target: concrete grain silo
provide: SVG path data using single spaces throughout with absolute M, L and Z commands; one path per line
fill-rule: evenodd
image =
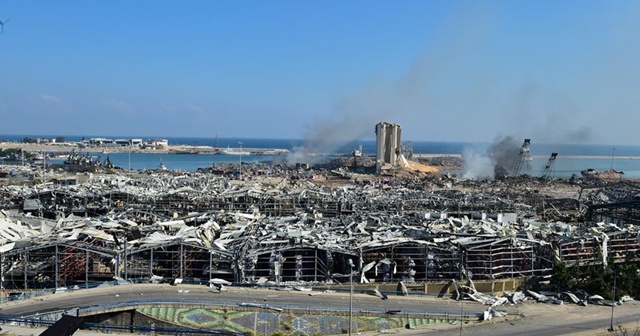
M 402 146 L 401 137 L 401 132 L 402 128 L 401 125 L 385 122 L 381 122 L 376 125 L 375 131 L 376 133 L 376 169 L 378 172 L 386 166 L 394 167 L 398 165 L 401 155 Z

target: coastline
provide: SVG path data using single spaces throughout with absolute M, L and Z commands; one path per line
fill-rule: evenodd
M 4 149 L 19 148 L 29 152 L 66 153 L 70 153 L 74 151 L 78 153 L 102 153 L 106 154 L 113 153 L 136 153 L 174 155 L 181 151 L 193 151 L 199 154 L 218 154 L 224 148 L 208 146 L 170 145 L 161 149 L 149 148 L 136 148 L 111 146 L 93 147 L 82 147 L 71 144 L 30 144 L 10 142 L 1 142 L 0 149 Z M 442 153 L 414 153 L 413 158 L 430 158 L 441 157 L 462 158 L 462 154 Z M 611 159 L 611 156 L 595 155 L 559 155 L 558 158 L 565 159 L 591 159 L 604 160 Z M 287 149 L 269 148 L 242 148 L 243 151 L 254 152 L 263 152 L 276 150 L 287 152 Z M 640 160 L 640 156 L 616 156 L 615 161 L 630 160 Z M 535 159 L 547 159 L 549 156 L 535 155 L 531 157 Z M 232 148 L 232 150 L 239 150 L 239 148 Z
M 125 153 L 164 154 L 182 154 L 179 152 L 195 152 L 192 154 L 219 154 L 223 148 L 208 146 L 172 145 L 167 146 L 160 149 L 154 148 L 147 148 L 116 146 L 81 147 L 76 145 L 70 144 L 63 145 L 59 144 L 33 144 L 6 142 L 0 143 L 0 149 L 11 149 L 18 148 L 29 152 L 38 153 L 42 152 L 49 153 L 69 153 L 73 152 L 80 153 L 102 153 L 106 154 Z M 243 151 L 261 153 L 269 151 L 280 151 L 289 152 L 285 149 L 267 148 L 242 148 Z M 233 150 L 240 150 L 240 148 L 229 148 Z

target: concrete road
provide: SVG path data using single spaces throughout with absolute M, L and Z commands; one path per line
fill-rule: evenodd
M 349 292 L 331 293 L 314 292 L 312 297 L 307 292 L 270 290 L 228 286 L 223 293 L 212 292 L 207 286 L 187 285 L 172 286 L 163 284 L 138 284 L 106 287 L 47 295 L 26 300 L 9 302 L 0 307 L 0 315 L 25 316 L 52 311 L 130 303 L 134 304 L 155 303 L 190 303 L 235 306 L 242 302 L 250 303 L 267 304 L 271 307 L 339 311 L 349 311 Z M 399 310 L 404 313 L 459 314 L 461 305 L 453 300 L 422 296 L 405 297 L 390 295 L 388 300 L 382 300 L 375 296 L 354 292 L 353 312 L 386 312 L 392 310 Z M 462 305 L 464 313 L 473 314 L 480 313 L 484 309 L 480 304 L 473 302 L 466 302 Z
M 573 304 L 557 305 L 528 302 L 520 306 L 521 318 L 508 317 L 495 323 L 493 321 L 478 323 L 473 323 L 463 326 L 463 335 L 489 336 L 512 335 L 535 335 L 539 336 L 562 335 L 606 335 L 611 322 L 611 307 L 592 305 L 586 307 L 578 306 Z M 614 317 L 613 322 L 614 326 L 625 325 L 633 333 L 640 317 L 640 302 L 634 301 L 614 308 Z M 460 328 L 453 328 L 445 331 L 425 332 L 421 334 L 454 335 L 460 335 Z

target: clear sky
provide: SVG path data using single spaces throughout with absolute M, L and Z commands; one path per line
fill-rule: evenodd
M 413 0 L 393 1 L 244 1 L 80 0 L 52 1 L 0 0 L 0 20 L 6 21 L 0 40 L 0 134 L 109 135 L 275 138 L 373 137 L 374 124 L 381 120 L 403 124 L 404 139 L 434 141 L 490 141 L 501 135 L 532 138 L 534 142 L 637 144 L 640 115 L 640 1 L 610 1 L 439 1 Z

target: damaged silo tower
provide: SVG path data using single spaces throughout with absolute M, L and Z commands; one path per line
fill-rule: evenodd
M 401 156 L 402 145 L 401 140 L 401 125 L 385 122 L 379 122 L 375 128 L 377 144 L 376 168 L 378 172 L 386 165 L 389 165 L 393 167 L 398 165 L 399 160 Z

